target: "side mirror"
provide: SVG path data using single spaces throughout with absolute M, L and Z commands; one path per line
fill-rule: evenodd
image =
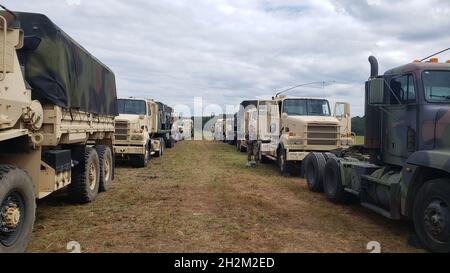
M 288 118 L 288 114 L 286 113 L 282 113 L 281 118 L 284 120 Z
M 373 79 L 368 82 L 368 97 L 369 101 L 368 104 L 371 105 L 381 105 L 385 103 L 384 100 L 385 93 L 384 90 L 385 83 L 383 78 L 375 78 L 377 79 Z

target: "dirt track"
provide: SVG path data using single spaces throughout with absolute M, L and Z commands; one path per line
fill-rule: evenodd
M 388 220 L 356 205 L 346 206 L 336 206 L 327 202 L 322 195 L 308 192 L 305 182 L 298 178 L 288 178 L 280 176 L 275 165 L 262 165 L 255 169 L 245 169 L 246 156 L 237 152 L 234 147 L 220 143 L 184 141 L 166 153 L 162 159 L 154 159 L 148 168 L 140 169 L 124 166 L 117 168 L 115 184 L 111 191 L 100 195 L 94 203 L 82 206 L 66 203 L 64 193 L 39 202 L 33 239 L 27 251 L 34 252 L 67 252 L 66 246 L 69 241 L 79 241 L 83 252 L 367 252 L 366 246 L 369 241 L 381 242 L 383 252 L 418 252 L 407 245 L 407 241 L 413 230 L 409 223 Z

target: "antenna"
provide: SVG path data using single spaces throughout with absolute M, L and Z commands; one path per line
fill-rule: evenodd
M 422 62 L 430 58 L 445 52 L 450 50 L 450 48 L 448 48 L 443 50 L 442 50 L 421 60 L 420 62 Z
M 279 92 L 275 95 L 278 96 L 282 94 L 286 93 L 290 91 L 298 88 L 301 87 L 312 85 L 321 85 L 319 88 L 323 89 L 328 85 L 334 84 L 336 82 L 334 81 L 323 81 L 319 82 L 314 82 L 301 84 L 287 89 Z M 316 88 L 318 87 L 314 87 Z

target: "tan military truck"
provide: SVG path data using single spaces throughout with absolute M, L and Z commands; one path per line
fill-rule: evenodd
M 325 99 L 277 96 L 269 100 L 253 101 L 247 104 L 247 110 L 243 110 L 244 122 L 247 128 L 256 122 L 256 136 L 254 140 L 258 143 L 257 149 L 258 153 L 257 157 L 263 162 L 276 159 L 281 173 L 287 174 L 301 171 L 301 162 L 312 152 L 319 151 L 323 152 L 336 150 L 347 147 L 353 144 L 351 125 L 350 107 L 348 103 L 336 103 L 334 115 L 332 114 L 329 102 Z M 241 148 L 244 144 L 245 140 L 241 140 Z
M 112 148 L 114 132 L 114 117 L 117 113 L 117 104 L 114 74 L 43 15 L 27 13 L 15 13 L 3 11 L 0 14 L 0 252 L 24 252 L 31 237 L 35 217 L 36 201 L 66 187 L 72 200 L 81 203 L 93 201 L 99 192 L 108 190 L 112 183 L 114 171 Z
M 173 123 L 171 119 L 167 120 L 161 103 L 156 102 L 151 99 L 129 98 L 118 100 L 118 105 L 119 115 L 115 120 L 115 134 L 114 151 L 116 156 L 116 160 L 132 162 L 138 167 L 146 167 L 149 163 L 152 156 L 161 157 L 164 153 L 166 147 L 172 147 L 174 140 L 171 134 L 170 124 Z M 161 118 L 162 114 L 165 117 Z

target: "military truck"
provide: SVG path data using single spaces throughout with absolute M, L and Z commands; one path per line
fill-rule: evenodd
M 171 113 L 171 109 L 163 104 L 150 99 L 128 98 L 118 99 L 118 110 L 120 115 L 115 120 L 115 134 L 114 149 L 117 160 L 131 162 L 137 167 L 144 167 L 148 166 L 152 156 L 160 157 L 164 154 L 166 147 L 173 147 L 174 140 L 171 136 L 171 129 L 166 129 L 171 127 L 172 120 Z
M 216 141 L 224 141 L 224 130 L 223 132 L 224 126 L 224 119 L 221 117 L 219 117 L 214 124 L 214 125 L 211 129 L 211 131 L 213 135 L 213 139 Z
M 357 146 L 330 154 L 315 153 L 308 159 L 313 167 L 307 170 L 307 178 L 311 183 L 323 185 L 323 189 L 327 198 L 333 203 L 345 203 L 356 198 L 364 207 L 391 219 L 408 219 L 413 221 L 418 238 L 425 248 L 434 252 L 450 252 L 450 62 L 440 63 L 434 58 L 427 61 L 417 61 L 389 70 L 383 76 L 378 76 L 378 60 L 374 57 L 370 57 L 371 75 L 366 83 L 365 100 L 365 146 Z
M 45 15 L 29 13 L 14 13 L 4 10 L 0 14 L 0 220 L 0 252 L 21 252 L 25 251 L 31 236 L 35 219 L 36 201 L 64 188 L 68 188 L 69 197 L 75 202 L 84 203 L 93 201 L 99 192 L 109 190 L 114 176 L 114 167 L 112 146 L 114 134 L 114 118 L 117 114 L 117 103 L 114 73 L 91 55 L 54 24 Z
M 256 123 L 256 129 L 257 153 L 257 158 L 263 162 L 276 161 L 282 174 L 301 173 L 303 160 L 312 152 L 320 151 L 325 152 L 348 147 L 353 144 L 351 127 L 350 104 L 341 102 L 336 103 L 334 115 L 332 114 L 328 100 L 324 99 L 276 96 L 269 100 L 260 100 L 252 102 L 246 112 L 245 120 L 251 119 L 249 124 Z M 241 146 L 246 145 L 241 142 Z
M 193 137 L 193 128 L 194 128 L 192 119 L 185 118 L 185 119 L 180 120 L 179 125 L 179 130 L 182 136 L 182 139 L 185 140 L 191 140 Z
M 234 117 L 232 118 L 224 114 L 223 117 L 223 130 L 222 128 L 223 134 L 223 142 L 228 144 L 231 145 L 235 145 L 235 135 L 234 126 L 235 122 Z
M 239 111 L 235 114 L 236 126 L 236 147 L 238 151 L 242 152 L 246 152 L 248 148 L 246 135 L 252 130 L 256 130 L 256 123 L 257 117 L 256 108 L 258 101 L 254 100 L 247 100 L 240 103 Z

